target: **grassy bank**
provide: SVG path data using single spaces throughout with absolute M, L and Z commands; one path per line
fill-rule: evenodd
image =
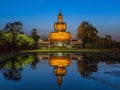
M 19 56 L 20 55 L 24 55 L 30 53 L 45 53 L 52 52 L 50 53 L 59 52 L 72 53 L 94 53 L 103 54 L 107 54 L 111 55 L 120 56 L 120 49 L 115 49 L 117 50 L 113 49 L 79 49 L 81 50 L 77 49 L 72 49 L 58 50 L 50 49 L 52 50 L 46 49 L 39 50 L 41 49 L 37 50 L 28 50 L 16 52 L 10 53 L 4 53 L 0 54 L 0 61 L 10 58 Z
M 89 52 L 94 53 L 92 52 L 97 53 L 109 53 L 116 54 L 120 54 L 120 50 L 116 50 L 106 49 L 79 49 L 81 50 L 75 49 L 68 49 L 62 50 L 58 50 L 50 49 L 52 50 L 46 49 L 42 50 L 32 50 L 20 51 L 21 52 L 25 52 L 23 53 L 28 52 L 34 52 L 32 53 L 37 52 L 42 52 L 40 53 L 45 52 L 71 52 L 75 53 L 80 52 Z

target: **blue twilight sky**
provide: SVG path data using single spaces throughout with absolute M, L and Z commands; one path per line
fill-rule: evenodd
M 57 20 L 57 16 L 59 11 L 61 10 L 63 14 L 63 21 L 67 23 L 67 31 L 69 31 L 73 34 L 73 38 L 75 35 L 78 27 L 82 21 L 87 21 L 97 28 L 101 36 L 104 36 L 108 34 L 112 35 L 114 39 L 119 40 L 120 40 L 120 0 L 0 0 L 0 28 L 3 28 L 6 23 L 18 20 L 22 22 L 24 25 L 24 31 L 28 34 L 30 34 L 31 29 L 34 28 L 38 29 L 38 32 L 40 35 L 47 36 L 47 34 L 51 31 L 53 31 L 53 25 Z

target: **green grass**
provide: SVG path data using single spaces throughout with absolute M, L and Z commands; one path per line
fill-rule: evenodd
M 68 49 L 62 50 L 48 49 L 44 49 L 40 50 L 32 50 L 20 51 L 21 52 L 87 52 L 89 50 L 72 50 Z
M 101 53 L 117 53 L 118 55 L 119 51 L 117 51 L 106 49 L 66 49 L 64 50 L 60 49 L 62 50 L 50 49 L 43 49 L 39 50 L 40 49 L 36 50 L 32 50 L 20 51 L 21 52 L 42 52 L 40 53 L 45 52 L 88 52 Z
M 12 57 L 16 57 L 20 55 L 23 55 L 31 53 L 45 53 L 52 52 L 50 53 L 55 52 L 60 52 L 73 53 L 94 53 L 103 54 L 107 54 L 111 55 L 120 56 L 120 49 L 114 50 L 116 49 L 66 49 L 62 50 L 61 48 L 61 50 L 53 49 L 48 50 L 50 49 L 38 49 L 36 50 L 28 50 L 22 51 L 11 53 L 6 53 L 0 54 L 0 61 L 4 59 L 11 58 Z

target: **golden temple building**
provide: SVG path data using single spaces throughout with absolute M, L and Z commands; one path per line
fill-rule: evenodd
M 71 42 L 72 38 L 70 32 L 66 32 L 67 27 L 66 23 L 61 20 L 63 20 L 63 16 L 61 12 L 58 14 L 58 22 L 54 23 L 54 32 L 50 32 L 49 37 L 48 35 L 48 39 L 50 42 L 50 48 L 61 48 L 59 47 L 64 48 L 71 48 L 70 45 L 71 47 Z
M 80 48 L 82 45 L 82 41 L 78 39 L 77 41 L 77 39 L 73 40 L 72 37 L 71 33 L 66 31 L 67 29 L 67 25 L 64 21 L 63 23 L 63 16 L 61 12 L 59 12 L 57 19 L 58 17 L 58 21 L 54 23 L 54 31 L 50 32 L 50 34 L 48 36 L 48 40 L 42 40 L 41 37 L 38 41 L 38 47 L 42 48 L 41 49 L 45 47 L 45 48 L 52 49 L 67 49 L 76 48 Z

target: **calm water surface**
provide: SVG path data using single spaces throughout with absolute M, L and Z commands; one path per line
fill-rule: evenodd
M 5 60 L 1 61 L 0 62 L 0 90 L 120 90 L 120 57 L 118 57 L 107 55 L 103 55 L 87 53 L 35 53 L 33 54 L 23 55 Z

